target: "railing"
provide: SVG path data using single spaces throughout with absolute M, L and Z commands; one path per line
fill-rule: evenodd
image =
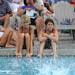
M 75 25 L 55 25 L 58 30 L 75 30 Z
M 56 25 L 56 29 L 57 27 L 58 31 L 65 30 L 70 30 L 71 32 L 71 34 L 73 38 L 74 41 L 75 39 L 75 25 Z

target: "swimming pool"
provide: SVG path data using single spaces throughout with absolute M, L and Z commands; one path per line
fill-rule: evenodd
M 56 60 L 52 58 L 54 57 L 51 56 L 46 56 L 42 58 L 34 57 L 29 58 L 25 57 L 21 58 L 11 57 L 0 57 L 0 75 L 75 75 L 75 56 L 61 56 L 57 59 Z

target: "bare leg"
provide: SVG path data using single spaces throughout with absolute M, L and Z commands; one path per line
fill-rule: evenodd
M 33 50 L 33 43 L 34 33 L 33 29 L 30 29 L 30 45 L 29 49 L 30 51 L 30 55 L 34 54 L 33 53 L 32 48 Z
M 39 55 L 40 57 L 43 56 L 43 51 L 45 43 L 45 41 L 41 41 L 43 42 L 40 42 L 40 50 Z
M 0 42 L 0 46 L 6 47 L 5 46 L 7 41 L 8 35 L 6 34 L 4 34 L 2 38 L 1 36 Z
M 4 31 L 4 33 L 2 37 L 1 36 L 0 45 L 5 46 L 7 42 L 9 35 L 10 30 L 7 28 L 2 30 Z
M 55 59 L 57 56 L 56 44 L 57 43 L 53 41 L 51 43 L 52 45 L 54 56 Z
M 13 33 L 11 30 L 8 35 L 7 44 L 6 42 L 6 47 L 12 47 L 14 46 L 10 45 L 10 43 Z
M 36 22 L 36 26 L 37 34 L 39 37 L 39 32 L 44 29 L 44 21 L 43 17 L 39 16 L 38 18 L 37 16 Z
M 13 30 L 13 34 L 11 39 L 10 44 L 16 46 L 17 34 L 16 36 L 17 33 L 18 32 Z
M 6 15 L 4 19 L 4 26 L 5 28 L 8 27 L 9 23 L 9 19 L 10 19 L 9 15 Z
M 23 46 L 24 34 L 25 33 L 20 33 L 19 31 L 18 36 L 16 42 L 16 56 L 20 56 L 19 55 L 21 56 L 21 51 Z
M 29 52 L 30 42 L 30 38 L 29 33 L 27 33 L 25 34 L 26 42 L 27 52 L 27 56 L 30 56 L 30 50 Z

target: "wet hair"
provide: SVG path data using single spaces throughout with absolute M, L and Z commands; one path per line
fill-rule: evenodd
M 45 25 L 49 24 L 47 23 L 49 22 L 53 23 L 54 26 L 54 21 L 53 20 L 48 18 L 47 20 L 46 18 Z

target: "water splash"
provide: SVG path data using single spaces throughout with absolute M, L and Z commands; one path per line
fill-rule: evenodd
M 70 64 L 68 68 L 69 72 L 68 70 L 68 75 L 75 75 L 75 63 L 71 64 Z
M 39 73 L 35 75 L 68 75 L 70 70 L 70 69 L 74 64 L 71 66 L 71 65 L 68 67 L 69 66 L 64 63 L 66 62 L 61 59 L 59 61 L 58 59 L 54 60 L 55 59 L 50 59 L 50 60 L 49 62 L 49 58 L 47 62 L 42 61 L 42 64 L 38 66 L 40 67 L 35 67 L 38 71 Z M 39 64 L 40 64 L 40 63 L 39 62 Z
M 6 58 L 8 59 L 4 58 L 5 59 L 1 58 L 0 61 L 0 75 L 75 75 L 75 57 L 70 56 L 72 57 L 67 56 L 69 57 L 64 57 L 66 58 L 62 57 L 57 59 L 53 59 L 53 57 L 43 57 L 42 59 L 40 58 L 35 57 L 29 58 L 16 59 L 14 58 L 10 59 Z
M 53 65 L 52 66 L 50 65 L 44 64 L 42 68 L 39 69 L 39 74 L 37 75 L 68 75 L 68 74 L 69 69 L 67 68 L 63 68 L 65 67 L 61 68 L 57 67 L 59 66 Z

